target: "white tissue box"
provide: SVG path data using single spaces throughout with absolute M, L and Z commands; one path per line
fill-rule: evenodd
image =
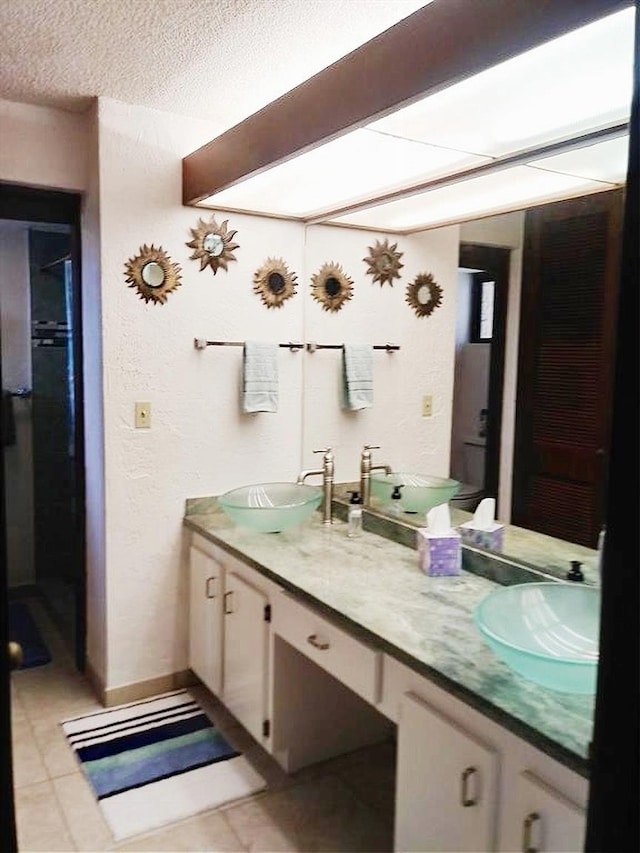
M 422 571 L 431 576 L 459 575 L 461 568 L 461 536 L 455 529 L 445 533 L 429 533 L 427 529 L 419 528 L 417 532 L 417 547 L 419 558 L 419 564 Z
M 487 528 L 481 529 L 474 527 L 472 521 L 461 524 L 458 528 L 462 539 L 466 543 L 495 551 L 502 551 L 504 539 L 504 525 L 495 522 Z

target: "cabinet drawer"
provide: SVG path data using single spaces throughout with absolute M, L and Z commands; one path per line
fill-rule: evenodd
M 379 703 L 381 676 L 381 653 L 367 645 L 312 609 L 300 603 L 287 593 L 283 592 L 274 603 L 272 629 L 294 647 L 370 703 L 375 704 Z

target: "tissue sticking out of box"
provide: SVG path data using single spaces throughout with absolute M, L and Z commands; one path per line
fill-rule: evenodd
M 473 519 L 460 525 L 458 529 L 464 542 L 496 551 L 502 551 L 504 536 L 504 525 L 495 522 L 495 498 L 485 498 L 480 501 L 475 511 Z
M 459 532 L 451 528 L 450 513 L 448 504 L 442 504 L 431 509 L 426 515 L 427 527 L 418 529 L 416 534 L 420 569 L 431 576 L 457 575 L 461 572 L 461 538 Z

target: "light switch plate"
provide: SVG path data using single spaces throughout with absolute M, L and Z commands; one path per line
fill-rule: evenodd
M 144 428 L 150 428 L 151 424 L 151 406 L 149 402 L 135 402 L 135 426 L 137 429 Z
M 424 395 L 422 399 L 422 417 L 432 417 L 432 395 Z

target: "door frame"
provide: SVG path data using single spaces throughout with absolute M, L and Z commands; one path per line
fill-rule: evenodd
M 86 663 L 86 562 L 84 410 L 82 331 L 81 255 L 81 225 L 82 197 L 79 193 L 36 188 L 22 185 L 0 182 L 0 220 L 16 220 L 32 223 L 69 225 L 72 264 L 73 308 L 73 331 L 71 341 L 74 359 L 74 422 L 75 426 L 74 443 L 75 450 L 76 516 L 77 527 L 74 538 L 75 547 L 74 562 L 75 631 L 74 642 L 75 664 L 79 671 L 84 671 Z M 3 597 L 7 590 L 7 577 L 2 586 Z M 7 534 L 4 517 L 2 521 L 3 535 Z
M 473 269 L 478 269 L 491 275 L 495 282 L 494 300 L 493 333 L 490 345 L 489 384 L 486 445 L 485 454 L 485 472 L 484 493 L 496 498 L 496 516 L 500 512 L 499 495 L 500 447 L 501 443 L 507 311 L 508 307 L 509 279 L 511 249 L 468 241 L 460 241 L 458 266 Z

